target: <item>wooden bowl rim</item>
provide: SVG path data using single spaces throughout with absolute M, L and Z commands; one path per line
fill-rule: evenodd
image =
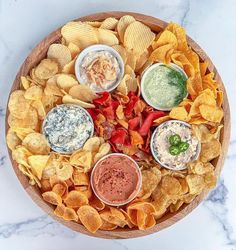
M 208 193 L 208 191 L 205 191 L 198 196 L 189 204 L 184 205 L 177 213 L 169 213 L 160 219 L 154 227 L 148 230 L 144 231 L 136 229 L 118 229 L 111 231 L 105 231 L 99 230 L 94 234 L 87 231 L 84 226 L 75 222 L 65 221 L 53 214 L 53 206 L 46 203 L 42 198 L 39 191 L 36 187 L 29 185 L 28 178 L 19 171 L 17 164 L 12 158 L 10 149 L 8 147 L 8 153 L 14 170 L 18 179 L 26 191 L 38 206 L 42 208 L 44 212 L 48 214 L 53 218 L 72 230 L 94 237 L 114 239 L 120 239 L 140 237 L 154 233 L 172 225 L 184 217 L 188 214 L 201 203 Z M 230 109 L 226 91 L 220 76 L 211 60 L 207 55 L 194 40 L 187 36 L 188 43 L 199 56 L 203 60 L 208 60 L 209 64 L 208 71 L 215 73 L 215 78 L 224 94 L 224 103 L 223 101 L 224 117 L 223 121 L 224 127 L 221 134 L 222 152 L 218 158 L 214 160 L 216 167 L 216 174 L 219 175 L 224 163 L 227 153 L 230 137 Z M 12 91 L 19 88 L 20 76 L 27 75 L 30 69 L 36 65 L 46 54 L 47 49 L 51 43 L 58 41 L 61 37 L 60 32 L 60 28 L 59 28 L 48 35 L 34 48 L 24 61 L 17 74 L 9 94 L 9 97 Z M 110 12 L 100 12 L 81 17 L 74 21 L 101 21 L 108 17 L 112 17 L 119 18 L 124 15 L 130 15 L 134 16 L 136 20 L 140 21 L 149 26 L 152 30 L 156 32 L 160 31 L 167 26 L 167 23 L 157 18 L 142 14 L 133 12 L 127 12 L 114 11 Z M 5 135 L 9 127 L 7 121 L 9 113 L 8 109 L 7 109 L 5 121 Z

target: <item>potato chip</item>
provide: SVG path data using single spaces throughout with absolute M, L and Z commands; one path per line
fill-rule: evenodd
M 186 121 L 186 122 L 189 121 L 190 117 L 189 118 L 188 113 L 184 107 L 175 107 L 170 111 L 169 116 L 170 118 L 179 120 Z
M 103 44 L 111 46 L 116 45 L 120 44 L 118 39 L 114 33 L 112 31 L 100 28 L 98 28 L 97 31 L 97 35 L 99 44 Z
M 100 211 L 104 209 L 105 208 L 105 204 L 99 199 L 98 199 L 94 194 L 89 202 L 89 204 L 97 210 Z
M 141 197 L 142 199 L 146 199 L 150 197 L 152 193 L 159 183 L 161 179 L 161 172 L 156 168 L 155 167 L 155 172 L 151 170 L 143 170 L 142 173 L 142 186 L 140 192 L 139 191 L 138 197 Z
M 130 25 L 128 24 L 130 24 L 136 21 L 134 17 L 129 15 L 124 15 L 126 16 L 122 16 L 119 20 L 117 24 L 117 29 L 119 36 L 120 39 L 123 44 L 124 42 L 124 36 L 126 28 Z
M 16 146 L 20 145 L 21 144 L 21 140 L 20 139 L 15 132 L 11 129 L 10 128 L 7 132 L 6 138 L 7 146 L 12 150 L 16 148 Z
M 22 140 L 28 135 L 28 134 L 36 132 L 34 130 L 30 128 L 25 128 L 13 127 L 11 128 L 10 129 L 15 132 L 18 137 Z
M 92 102 L 93 99 L 97 98 L 97 96 L 95 92 L 90 89 L 87 85 L 79 85 L 81 84 L 74 86 L 69 89 L 69 96 L 70 94 L 73 98 L 86 102 Z
M 123 60 L 124 64 L 126 63 L 127 59 L 127 54 L 126 50 L 123 46 L 118 44 L 119 45 L 114 45 L 112 46 L 113 48 L 114 49 L 119 53 Z
M 71 208 L 75 208 L 80 207 L 84 205 L 88 204 L 88 199 L 82 192 L 75 190 L 73 190 L 69 192 L 67 196 L 64 200 L 65 205 Z
M 94 162 L 96 162 L 104 156 L 106 155 L 110 152 L 111 148 L 110 144 L 108 143 L 103 143 L 99 148 L 98 153 L 95 154 L 94 158 Z
M 135 68 L 135 72 L 139 72 L 139 70 L 143 67 L 145 63 L 148 59 L 149 58 L 149 54 L 148 50 L 146 50 L 137 58 Z
M 121 211 L 119 211 L 119 209 L 111 207 L 110 208 L 109 210 L 105 210 L 100 212 L 100 217 L 101 215 L 102 220 L 106 221 L 112 224 L 114 224 L 120 227 L 124 227 L 127 223 L 125 219 L 125 217 Z
M 218 91 L 217 93 L 216 102 L 218 107 L 221 107 L 223 103 L 224 98 L 223 93 L 223 91 Z
M 100 21 L 86 21 L 84 22 L 92 26 L 93 27 L 99 28 L 101 26 L 102 22 Z
M 37 66 L 35 69 L 35 76 L 38 78 L 42 80 L 48 79 L 58 73 L 58 63 L 51 59 L 43 59 Z
M 40 182 L 41 186 L 41 190 L 42 192 L 51 191 L 51 187 L 50 183 L 48 179 L 41 179 Z
M 90 45 L 98 43 L 98 39 L 94 28 L 88 24 L 87 23 L 79 22 L 70 22 L 68 23 L 62 27 L 61 32 L 62 35 L 65 39 L 67 43 L 70 43 L 71 42 L 75 44 L 81 49 L 83 49 L 89 46 Z
M 208 162 L 219 156 L 221 152 L 221 146 L 220 142 L 216 139 L 212 139 L 211 141 L 204 143 L 202 143 L 200 156 L 200 160 L 204 162 Z
M 76 56 L 75 58 L 63 67 L 62 72 L 62 73 L 69 74 L 74 74 L 75 76 L 75 66 Z
M 205 187 L 209 189 L 211 189 L 215 187 L 217 182 L 217 178 L 213 171 L 208 171 L 210 172 L 207 172 L 204 176 Z
M 57 206 L 55 210 L 54 209 L 54 214 L 59 217 L 62 218 L 63 218 L 64 213 L 66 208 L 64 204 L 60 204 L 58 205 Z
M 157 40 L 152 43 L 152 46 L 153 50 L 157 49 L 157 48 L 167 44 L 171 44 L 173 49 L 176 49 L 177 47 L 178 42 L 176 36 L 171 32 L 167 30 L 164 30 L 159 36 Z
M 22 90 L 15 90 L 15 91 L 11 93 L 8 104 L 8 107 L 11 114 L 12 115 L 16 118 L 20 119 L 24 119 L 27 115 L 30 108 L 30 105 L 31 101 L 26 99 L 25 100 L 24 94 L 26 93 Z
M 67 46 L 71 54 L 71 58 L 74 59 L 80 52 L 80 48 L 75 44 L 71 42 L 69 42 L 68 46 Z M 64 66 L 69 63 L 68 61 Z
M 203 104 L 199 106 L 199 109 L 200 113 L 204 119 L 209 120 L 207 121 L 213 122 L 220 123 L 223 117 L 223 112 L 222 108 L 216 107 L 218 106 L 212 106 Z
M 87 199 L 91 199 L 92 195 L 93 195 L 92 192 L 91 186 L 90 185 L 88 186 L 75 186 L 75 190 L 77 190 L 83 193 L 87 198 Z
M 177 178 L 170 176 L 169 177 L 168 175 L 163 177 L 161 183 L 161 187 L 164 192 L 166 192 L 167 195 L 178 195 L 181 191 L 181 185 Z
M 192 174 L 188 175 L 187 174 L 186 180 L 188 184 L 189 188 L 189 193 L 192 194 L 200 194 L 204 188 L 205 186 L 204 182 L 204 178 L 200 175 Z
M 164 63 L 169 64 L 171 60 L 171 56 L 170 56 L 174 51 L 171 44 L 167 44 L 165 45 L 164 45 L 154 50 L 151 54 L 149 58 L 149 61 L 154 62 L 160 62 Z
M 190 76 L 194 77 L 195 73 L 195 70 L 193 66 L 187 58 L 183 52 L 177 51 L 175 52 L 171 55 L 171 60 L 185 71 L 186 74 L 190 77 Z
M 130 81 L 132 81 L 132 79 L 130 75 L 125 74 L 123 78 L 119 84 L 117 88 L 118 91 L 122 94 L 127 96 L 128 95 L 128 91 L 129 91 L 127 86 L 127 82 Z
M 59 76 L 58 74 L 57 81 L 57 85 L 62 89 L 66 91 L 68 91 L 70 88 L 79 84 L 77 80 L 71 75 L 65 74 L 60 74 Z
M 62 204 L 62 200 L 60 196 L 52 191 L 50 191 L 42 193 L 42 196 L 45 201 L 51 204 L 56 205 L 60 205 Z
M 100 138 L 98 137 L 91 137 L 93 138 L 89 138 L 85 143 L 83 147 L 83 150 L 87 151 L 96 152 L 99 150 L 100 144 Z
M 44 94 L 46 95 L 50 95 L 63 96 L 63 94 L 59 87 L 57 85 L 57 79 L 58 75 L 56 75 L 54 76 L 48 80 L 44 89 Z
M 70 164 L 69 162 L 61 162 L 61 164 L 56 166 L 56 174 L 59 180 L 64 181 L 65 181 L 71 178 L 73 173 L 73 168 Z
M 149 27 L 141 23 L 141 22 L 136 21 L 129 24 L 129 25 L 126 29 L 124 35 L 124 44 L 126 48 L 132 50 L 132 48 L 134 52 L 138 54 L 142 54 L 151 44 L 155 38 L 155 34 L 153 33 Z
M 156 126 L 158 126 L 162 123 L 166 121 L 170 120 L 170 118 L 168 114 L 167 116 L 165 116 L 158 118 L 157 119 L 153 121 L 153 124 Z
M 45 138 L 42 134 L 38 133 L 34 132 L 36 133 L 31 133 L 29 134 L 23 139 L 22 144 L 24 146 L 31 152 L 34 154 L 46 155 L 49 154 L 50 150 L 50 149 Z
M 22 146 L 17 146 L 12 152 L 12 156 L 13 160 L 14 160 L 18 163 L 29 167 L 28 161 L 28 157 L 32 155 L 33 154 L 24 147 Z
M 95 105 L 87 102 L 81 101 L 77 99 L 76 99 L 69 95 L 65 95 L 64 97 L 63 95 L 62 102 L 65 104 L 75 104 L 79 105 L 84 108 L 95 108 Z
M 63 198 L 67 196 L 68 192 L 68 187 L 66 183 L 67 182 L 63 182 L 61 181 L 57 183 L 53 186 L 52 191 L 56 193 Z
M 92 153 L 89 151 L 84 150 L 80 150 L 75 152 L 71 155 L 69 162 L 70 160 L 70 164 L 71 164 L 79 169 L 84 172 L 88 172 L 92 166 Z
M 77 213 L 81 222 L 90 232 L 95 233 L 102 225 L 102 220 L 97 210 L 92 207 L 88 205 L 83 205 L 85 206 L 81 206 L 78 210 Z
M 100 230 L 110 231 L 116 229 L 117 227 L 117 225 L 116 225 L 104 220 L 102 220 L 102 224 L 100 228 Z
M 67 207 L 66 207 L 63 214 L 63 219 L 67 221 L 73 221 L 71 220 L 76 221 L 78 220 L 78 216 L 74 209 Z
M 140 145 L 144 144 L 144 141 L 141 135 L 136 131 L 134 131 L 130 130 L 129 132 L 131 141 L 131 145 Z
M 193 161 L 195 162 L 191 162 L 188 164 L 188 168 L 192 171 L 191 172 L 195 174 L 201 175 L 205 174 L 209 172 L 213 172 L 214 170 L 214 166 L 210 163 L 209 162 L 205 163 L 204 163 L 200 161 Z
M 118 22 L 119 21 L 115 18 L 111 17 L 107 18 L 101 23 L 101 24 L 100 28 L 109 30 L 113 30 L 115 29 Z
M 47 56 L 49 59 L 53 59 L 53 60 L 57 61 L 61 68 L 62 68 L 72 60 L 71 52 L 70 52 L 69 48 L 64 45 L 60 44 L 51 44 L 47 52 Z
M 182 200 L 178 200 L 175 204 L 171 204 L 170 207 L 170 212 L 172 213 L 177 212 L 184 203 L 184 201 Z
M 89 176 L 85 173 L 77 171 L 79 170 L 74 170 L 72 178 L 72 180 L 74 184 L 74 185 L 83 186 L 88 186 L 89 184 Z
M 37 176 L 39 180 L 42 178 L 42 173 L 47 164 L 48 158 L 49 160 L 49 155 L 31 155 L 33 156 L 29 156 L 28 159 L 29 165 L 31 166 L 33 173 Z
M 29 88 L 30 86 L 30 81 L 26 78 L 28 77 L 22 76 L 20 78 L 20 84 L 21 88 L 25 90 Z

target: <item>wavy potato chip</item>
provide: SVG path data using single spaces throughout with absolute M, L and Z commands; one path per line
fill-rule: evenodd
M 134 17 L 129 15 L 124 15 L 126 16 L 122 16 L 119 20 L 117 24 L 117 30 L 119 35 L 120 41 L 124 43 L 124 36 L 126 28 L 130 25 L 128 24 L 130 24 L 136 21 Z
M 56 60 L 60 66 L 62 68 L 72 60 L 71 52 L 70 51 L 68 47 L 62 44 L 54 43 L 56 44 L 51 44 L 47 52 L 47 57 L 50 59 Z
M 98 42 L 101 44 L 109 45 L 110 46 L 117 45 L 119 44 L 119 40 L 118 39 L 114 33 L 112 31 L 100 28 L 98 28 L 97 31 Z
M 62 73 L 69 74 L 74 74 L 75 76 L 75 66 L 76 56 L 74 59 L 67 64 L 62 68 Z
M 78 210 L 77 213 L 81 222 L 90 232 L 95 233 L 102 225 L 102 220 L 97 210 L 92 207 L 88 205 L 83 205 L 85 206 L 81 206 Z
M 62 35 L 65 39 L 67 43 L 70 43 L 71 42 L 75 44 L 81 49 L 83 49 L 89 46 L 90 45 L 98 43 L 98 39 L 94 28 L 90 25 L 86 23 L 80 22 L 70 22 L 68 23 L 62 27 L 61 32 Z
M 34 154 L 46 155 L 49 154 L 50 150 L 50 147 L 49 147 L 45 138 L 42 134 L 38 133 L 34 132 L 36 133 L 31 133 L 27 135 L 26 136 L 23 140 L 22 143 L 22 145 L 26 147 L 28 150 Z
M 116 28 L 118 21 L 116 18 L 110 17 L 108 18 L 107 18 L 101 23 L 100 28 L 110 30 L 114 30 Z
M 153 33 L 149 27 L 141 23 L 142 22 L 135 21 L 128 25 L 128 26 L 125 31 L 124 36 L 124 44 L 126 48 L 132 50 L 136 53 L 138 54 L 142 54 L 152 43 L 155 38 L 155 34 Z
M 34 72 L 36 77 L 42 80 L 44 80 L 48 79 L 58 73 L 58 63 L 51 59 L 43 59 L 36 67 Z
M 62 204 L 62 200 L 60 196 L 52 191 L 50 191 L 42 193 L 42 196 L 45 201 L 51 204 L 56 205 L 57 205 L 57 206 Z
M 97 98 L 97 96 L 95 92 L 90 89 L 87 85 L 79 85 L 81 84 L 74 86 L 69 89 L 69 96 L 70 94 L 73 98 L 86 102 L 92 102 L 93 99 Z
M 124 64 L 126 63 L 127 59 L 127 53 L 125 48 L 121 45 L 117 44 L 118 45 L 113 45 L 112 48 L 114 49 L 119 53 L 123 60 Z
M 73 59 L 80 53 L 80 49 L 79 46 L 78 46 L 75 44 L 71 42 L 69 42 L 68 46 L 67 46 L 71 54 L 71 58 Z M 67 64 L 69 63 L 68 61 Z
M 75 208 L 80 207 L 84 205 L 88 204 L 88 198 L 81 192 L 77 190 L 73 190 L 69 192 L 67 196 L 64 200 L 65 205 L 71 208 Z

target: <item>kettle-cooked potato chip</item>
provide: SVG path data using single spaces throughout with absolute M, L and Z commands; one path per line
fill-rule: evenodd
M 92 207 L 88 205 L 83 205 L 85 206 L 81 206 L 78 210 L 77 213 L 81 222 L 90 232 L 95 233 L 102 225 L 102 220 L 97 210 Z
M 221 146 L 220 142 L 216 139 L 212 139 L 211 141 L 204 143 L 202 143 L 200 156 L 200 160 L 204 162 L 208 162 L 215 158 L 219 156 L 221 151 Z
M 7 133 L 6 140 L 8 147 L 12 150 L 16 148 L 16 146 L 17 146 L 21 144 L 21 140 L 20 139 L 15 132 L 11 129 L 9 129 Z
M 85 143 L 83 147 L 83 150 L 87 151 L 96 152 L 99 150 L 100 144 L 100 138 L 98 137 L 91 137 L 93 138 L 89 138 Z
M 51 77 L 58 73 L 58 63 L 51 59 L 44 59 L 36 66 L 35 71 L 35 76 L 41 80 L 49 79 Z
M 187 175 L 186 180 L 188 184 L 189 188 L 189 193 L 192 194 L 200 194 L 204 188 L 205 186 L 204 179 L 201 175 L 191 174 L 189 175 Z
M 34 154 L 46 155 L 49 154 L 50 150 L 50 149 L 45 138 L 42 134 L 35 132 L 36 133 L 31 133 L 27 135 L 26 136 L 23 140 L 22 143 L 22 145 L 26 147 L 28 150 Z
M 50 191 L 42 193 L 42 196 L 45 201 L 51 204 L 56 205 L 57 205 L 57 206 L 62 204 L 62 200 L 60 196 L 52 191 Z
M 67 207 L 66 207 L 63 214 L 63 219 L 67 221 L 72 221 L 70 220 L 78 221 L 78 216 L 74 209 Z
M 69 162 L 61 162 L 61 164 L 57 165 L 56 168 L 56 173 L 59 180 L 64 181 L 65 181 L 71 178 L 73 173 L 73 168 Z
M 26 90 L 24 95 L 25 99 L 32 100 L 41 100 L 41 99 L 43 95 L 43 91 L 42 87 L 38 86 L 32 86 L 30 87 Z
M 80 150 L 73 153 L 70 158 L 70 164 L 71 164 L 77 168 L 84 172 L 88 172 L 92 166 L 92 153 L 89 151 L 84 150 Z
M 69 207 L 74 208 L 82 207 L 80 206 L 88 204 L 88 199 L 82 192 L 75 190 L 73 190 L 69 192 L 67 196 L 64 200 L 65 204 Z
M 49 160 L 49 155 L 31 155 L 33 156 L 29 156 L 28 159 L 29 165 L 31 166 L 33 173 L 38 177 L 39 181 L 42 177 L 43 170 L 44 170 L 47 164 L 48 158 Z

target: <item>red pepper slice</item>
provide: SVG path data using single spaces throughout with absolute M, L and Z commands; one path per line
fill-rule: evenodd
M 101 96 L 93 100 L 93 104 L 96 105 L 104 105 L 106 101 L 110 98 L 110 93 L 108 92 L 102 92 L 98 94 Z
M 114 120 L 115 118 L 115 113 L 112 106 L 108 106 L 108 107 L 102 109 L 102 112 L 105 117 L 110 120 Z
M 141 121 L 141 117 L 139 116 L 138 116 L 134 118 L 129 120 L 128 122 L 129 128 L 130 130 L 134 130 L 138 127 L 139 127 Z
M 114 131 L 113 130 L 110 141 L 115 144 L 118 144 L 123 145 L 125 142 L 127 134 L 127 131 L 123 129 L 118 129 Z
M 152 122 L 156 119 L 165 115 L 165 113 L 161 111 L 156 111 L 149 113 L 147 117 L 145 119 L 141 127 L 138 132 L 139 132 L 141 136 L 145 136 L 147 135 L 149 131 L 151 126 L 152 126 Z

